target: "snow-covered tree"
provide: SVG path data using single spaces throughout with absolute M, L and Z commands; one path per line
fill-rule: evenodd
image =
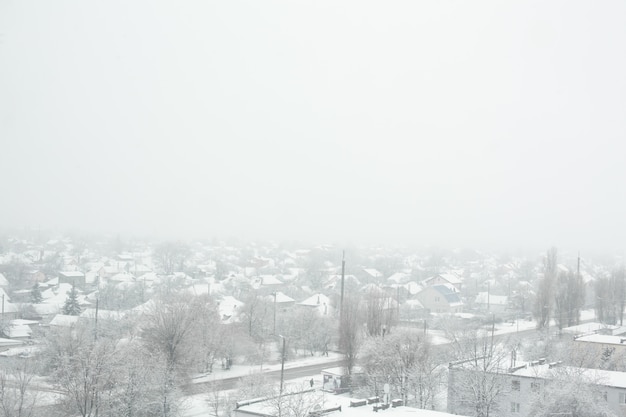
M 35 283 L 32 288 L 30 297 L 33 304 L 37 304 L 42 302 L 43 297 L 40 289 L 39 282 L 35 282 Z
M 541 329 L 548 326 L 551 318 L 554 299 L 555 284 L 557 277 L 557 249 L 553 247 L 547 253 L 544 259 L 544 268 L 543 275 L 538 283 L 534 308 L 534 314 L 537 321 L 537 326 Z
M 570 416 L 575 417 L 612 417 L 617 415 L 609 406 L 604 397 L 604 392 L 598 384 L 603 381 L 595 381 L 592 370 L 565 368 L 554 368 L 553 379 L 547 380 L 541 385 L 542 388 L 529 398 L 531 405 L 530 417 Z
M 65 302 L 62 310 L 63 314 L 68 315 L 76 316 L 80 314 L 82 310 L 79 304 L 78 299 L 78 295 L 76 291 L 75 286 L 72 286 L 72 288 L 68 294 L 67 298 Z
M 494 344 L 493 327 L 491 331 L 469 329 L 453 335 L 449 335 L 452 341 L 453 354 L 455 361 L 451 362 L 449 367 L 448 388 L 448 412 L 481 417 L 488 417 L 498 412 L 499 400 L 501 395 L 507 393 L 506 372 L 506 359 L 508 352 L 505 346 Z
M 366 373 L 368 382 L 366 395 L 381 395 L 384 383 L 390 383 L 392 395 L 403 399 L 406 404 L 414 404 L 421 408 L 430 408 L 434 405 L 433 401 L 442 377 L 443 371 L 434 359 L 430 343 L 422 331 L 414 330 L 399 330 L 383 338 L 379 337 L 371 338 L 366 341 L 361 349 L 359 361 Z
M 38 391 L 34 390 L 31 383 L 34 376 L 32 362 L 21 360 L 16 362 L 5 363 L 0 371 L 0 415 L 7 417 L 25 417 L 32 416 L 36 403 Z
M 345 296 L 342 308 L 339 326 L 339 347 L 345 358 L 345 364 L 349 375 L 351 376 L 353 368 L 356 364 L 360 347 L 363 340 L 362 323 L 363 323 L 362 316 L 363 316 L 358 298 L 353 296 Z

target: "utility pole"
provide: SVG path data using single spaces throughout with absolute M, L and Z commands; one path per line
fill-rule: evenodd
M 343 321 L 344 298 L 345 276 L 345 249 L 342 253 L 342 263 L 341 284 L 340 306 L 340 326 L 342 325 Z
M 397 290 L 397 324 L 399 327 L 400 319 L 400 287 L 398 283 L 396 288 Z
M 283 388 L 284 376 L 284 371 L 285 353 L 286 339 L 284 336 L 280 335 L 278 336 L 283 339 L 282 340 L 282 347 L 281 370 L 280 385 L 280 389 L 279 393 L 282 397 Z
M 96 297 L 95 316 L 95 321 L 94 336 L 94 340 L 97 340 L 98 336 L 98 319 L 99 301 L 99 297 Z
M 276 309 L 277 295 L 276 291 L 274 292 L 273 293 L 274 298 L 273 309 L 273 334 L 276 334 Z

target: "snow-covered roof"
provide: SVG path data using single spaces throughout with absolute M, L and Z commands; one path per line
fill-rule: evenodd
M 563 333 L 573 334 L 577 335 L 595 332 L 601 331 L 605 330 L 611 332 L 619 328 L 619 326 L 613 325 L 608 325 L 603 323 L 595 322 L 590 322 L 564 328 L 562 330 Z
M 61 275 L 70 278 L 80 278 L 84 277 L 84 274 L 82 272 L 78 271 L 63 271 L 58 273 Z
M 272 275 L 261 275 L 260 278 L 260 285 L 264 286 L 275 285 L 281 285 L 284 283 L 283 282 L 279 280 L 279 279 Z
M 7 336 L 11 338 L 26 338 L 30 337 L 32 333 L 32 329 L 27 325 L 17 324 L 11 324 L 8 329 L 8 333 Z
M 23 341 L 10 339 L 4 338 L 0 338 L 0 347 L 14 346 L 23 344 Z
M 329 297 L 328 297 L 323 294 L 319 293 L 311 296 L 307 298 L 298 304 L 304 306 L 315 307 L 326 304 L 329 305 L 330 301 Z
M 32 304 L 33 307 L 37 314 L 41 316 L 48 316 L 53 314 L 57 314 L 61 309 L 59 304 L 52 303 L 40 303 L 38 304 Z
M 564 366 L 551 364 L 544 364 L 531 366 L 528 364 L 527 366 L 514 370 L 511 374 L 518 376 L 547 379 L 552 379 L 557 380 L 571 378 L 572 375 L 582 378 L 586 378 L 591 383 L 602 386 L 609 386 L 619 388 L 626 388 L 626 372 L 612 371 Z
M 499 295 L 490 294 L 487 292 L 479 292 L 475 299 L 475 303 L 480 304 L 486 304 L 504 306 L 508 305 L 508 297 Z
M 8 286 L 9 284 L 9 283 L 6 277 L 1 273 L 0 274 L 0 286 Z
M 602 344 L 606 344 L 617 345 L 626 347 L 626 338 L 622 337 L 623 336 L 600 334 L 590 334 L 588 335 L 580 336 L 575 338 L 575 342 L 582 342 Z
M 49 324 L 52 326 L 66 327 L 70 327 L 74 325 L 79 321 L 80 317 L 78 316 L 74 316 L 59 314 L 57 314 L 51 321 Z
M 135 280 L 135 277 L 131 274 L 127 272 L 122 272 L 115 274 L 109 278 L 110 281 L 127 282 L 131 282 Z
M 10 321 L 10 325 L 38 325 L 39 323 L 40 322 L 36 320 L 16 319 L 15 319 Z
M 285 304 L 294 303 L 295 301 L 294 299 L 290 297 L 279 291 L 274 293 L 276 294 L 274 299 L 274 295 L 267 296 L 269 297 L 271 301 L 275 301 L 278 304 Z
M 402 272 L 397 272 L 387 278 L 387 281 L 396 283 L 400 284 L 401 283 L 406 282 L 406 280 L 410 279 L 410 274 L 409 274 Z
M 455 273 L 441 273 L 443 274 L 438 274 L 437 276 L 442 278 L 451 283 L 452 284 L 458 284 L 462 283 L 462 279 Z
M 124 312 L 109 310 L 98 309 L 98 319 L 111 320 L 118 320 L 122 318 L 125 314 Z M 80 315 L 79 317 L 84 318 L 95 319 L 96 315 L 96 308 L 86 308 Z
M 363 270 L 369 275 L 374 278 L 380 278 L 384 275 L 382 273 L 377 270 L 373 268 L 364 268 Z

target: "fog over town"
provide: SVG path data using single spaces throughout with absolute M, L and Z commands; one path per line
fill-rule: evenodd
M 390 5 L 377 2 L 185 2 L 110 2 L 100 5 L 65 2 L 28 3 L 3 0 L 0 7 L 0 120 L 2 191 L 0 214 L 3 228 L 52 228 L 174 238 L 235 237 L 255 239 L 398 243 L 542 250 L 551 245 L 576 250 L 624 250 L 623 138 L 626 130 L 626 60 L 622 2 L 394 2 Z
M 626 3 L 618 1 L 215 1 L 56 2 L 0 0 L 0 393 L 0 416 L 110 416 L 319 417 L 323 414 L 410 413 L 414 416 L 626 416 L 626 368 L 622 322 L 626 303 L 626 194 L 623 190 L 626 173 Z M 558 391 L 554 380 L 571 382 Z

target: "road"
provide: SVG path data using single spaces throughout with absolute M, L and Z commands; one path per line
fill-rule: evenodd
M 221 391 L 235 389 L 242 376 L 237 376 L 213 381 L 201 382 L 188 384 L 183 387 L 184 392 L 188 395 L 198 394 L 208 392 L 216 389 Z M 323 369 L 341 366 L 343 362 L 340 358 L 329 362 L 318 364 L 287 368 L 284 371 L 284 379 L 287 380 L 319 374 Z M 542 335 L 539 330 L 526 328 L 518 331 L 498 332 L 494 334 L 494 342 L 499 342 L 514 338 L 520 340 L 538 340 Z M 267 377 L 278 382 L 280 379 L 280 370 L 265 371 L 264 373 Z M 440 348 L 444 348 L 448 344 L 436 345 Z M 492 337 L 488 331 L 485 337 Z
M 187 384 L 183 388 L 186 395 L 191 395 L 209 392 L 217 389 L 221 391 L 225 390 L 236 389 L 239 381 L 242 377 L 237 375 L 236 377 L 226 378 L 214 381 L 203 382 Z M 324 369 L 340 366 L 343 362 L 342 358 L 334 361 L 298 367 L 286 368 L 284 371 L 284 380 L 294 379 L 319 374 Z M 276 381 L 280 381 L 281 370 L 264 371 L 264 375 Z

